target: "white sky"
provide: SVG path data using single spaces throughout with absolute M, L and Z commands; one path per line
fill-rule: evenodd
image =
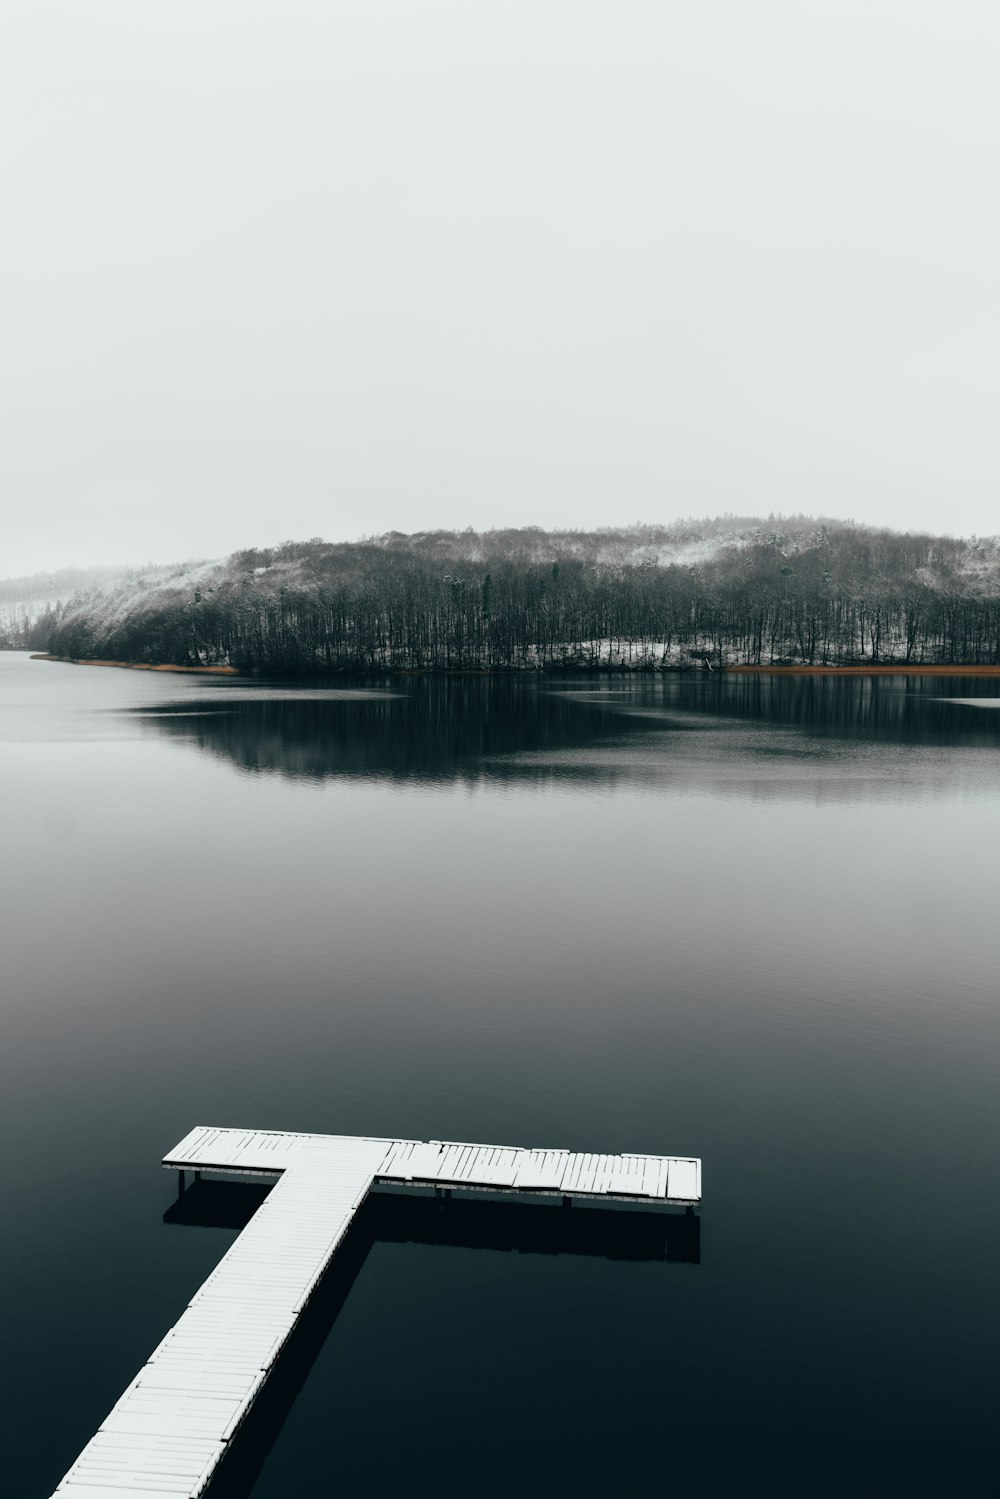
M 293 537 L 350 538 L 383 530 L 521 524 L 596 526 L 724 512 L 817 511 L 880 524 L 982 533 L 1000 530 L 997 400 L 1000 249 L 1000 6 L 959 0 L 734 0 L 268 0 L 5 0 L 0 10 L 0 575 L 74 563 L 181 558 Z

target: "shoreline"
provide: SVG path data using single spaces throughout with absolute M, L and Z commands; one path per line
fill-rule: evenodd
M 891 664 L 877 663 L 870 665 L 735 665 L 720 668 L 724 674 L 836 675 L 842 676 L 855 675 L 871 676 L 876 675 L 967 676 L 990 677 L 1000 676 L 1000 665 L 939 665 Z
M 563 672 L 568 675 L 614 675 L 645 676 L 657 674 L 713 675 L 882 676 L 906 675 L 929 676 L 1000 677 L 1000 665 L 938 664 L 913 665 L 876 663 L 869 665 L 754 665 L 748 664 L 714 665 L 708 673 L 703 666 L 625 667 L 610 665 L 533 668 L 516 667 L 488 668 L 368 667 L 302 674 L 304 679 L 384 676 L 540 676 Z M 245 676 L 237 668 L 227 665 L 206 665 L 156 664 L 97 658 L 78 658 L 34 652 L 29 659 L 67 664 L 183 674 Z
M 45 661 L 69 664 L 174 673 L 222 675 L 241 675 L 235 667 L 222 665 L 196 667 L 189 665 L 140 663 L 117 660 L 92 658 L 75 658 L 64 656 L 56 656 L 45 653 L 35 653 L 30 656 L 31 660 Z

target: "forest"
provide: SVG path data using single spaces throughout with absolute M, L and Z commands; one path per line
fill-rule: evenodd
M 710 665 L 1000 663 L 1000 538 L 963 539 L 877 530 L 850 523 L 794 518 L 763 520 L 730 516 L 718 520 L 584 532 L 525 529 L 485 532 L 394 533 L 352 543 L 328 543 L 317 539 L 236 553 L 226 560 L 128 575 L 114 583 L 87 588 L 23 621 L 19 644 L 65 657 L 195 665 L 230 664 L 245 672 L 291 674 L 394 670 L 668 668 Z

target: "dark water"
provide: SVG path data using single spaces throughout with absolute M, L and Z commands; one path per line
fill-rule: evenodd
M 417 682 L 326 692 L 36 663 L 0 655 L 2 842 L 0 1103 L 5 1155 L 0 1271 L 5 1496 L 45 1497 L 254 1207 L 251 1189 L 207 1190 L 180 1208 L 158 1157 L 196 1122 L 702 1155 L 706 1199 L 699 1219 L 619 1222 L 583 1209 L 567 1227 L 550 1209 L 371 1204 L 229 1478 L 227 1493 L 257 1499 L 328 1494 L 642 1494 L 683 1482 L 699 1493 L 997 1494 L 998 1207 L 1000 683 L 930 679 L 688 678 Z

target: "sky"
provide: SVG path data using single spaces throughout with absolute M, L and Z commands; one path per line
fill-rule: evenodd
M 359 0 L 5 0 L 0 15 L 0 577 L 63 566 L 207 557 L 290 538 L 350 539 L 394 529 L 601 526 L 719 514 L 814 513 L 894 527 L 981 535 L 1000 531 L 998 390 L 1000 226 L 1000 9 L 992 2 L 903 0 Z

